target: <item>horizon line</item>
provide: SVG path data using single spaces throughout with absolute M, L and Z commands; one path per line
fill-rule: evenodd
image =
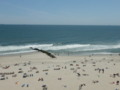
M 120 25 L 99 25 L 95 24 L 97 25 L 93 24 L 95 25 L 91 24 L 92 25 L 82 24 L 84 25 L 80 24 L 81 25 L 77 24 L 76 25 L 74 24 L 0 24 L 1 25 L 52 25 L 50 26 L 55 25 L 59 25 L 57 26 L 61 25 L 60 26 L 66 25 L 64 26 L 120 26 Z

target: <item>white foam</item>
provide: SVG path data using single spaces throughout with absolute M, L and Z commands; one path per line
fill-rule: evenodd
M 87 47 L 83 48 L 80 48 L 75 51 L 88 51 L 101 50 L 113 49 L 117 49 L 120 48 L 120 44 L 116 45 L 91 45 Z
M 56 46 L 46 47 L 45 50 L 63 50 L 68 49 L 81 48 L 90 46 L 90 44 L 71 44 L 67 45 L 62 45 Z
M 103 55 L 114 54 L 118 54 L 120 53 L 116 53 L 106 52 L 95 52 L 97 53 L 91 53 L 93 54 L 97 54 L 95 55 L 99 54 L 97 55 Z
M 17 53 L 27 51 L 25 52 L 30 52 L 31 48 L 30 50 L 30 47 L 37 48 L 45 50 L 57 51 L 61 50 L 65 51 L 64 50 L 73 52 L 86 51 L 90 51 L 103 50 L 112 49 L 116 49 L 120 48 L 120 44 L 112 45 L 99 45 L 85 44 L 73 44 L 61 45 L 47 44 L 30 44 L 32 45 L 28 44 L 30 45 L 16 45 L 12 46 L 14 45 L 10 46 L 0 46 L 0 53 L 3 53 L 1 54 L 5 53 L 9 54 L 7 53 Z
M 0 46 L 0 51 L 7 51 L 20 50 L 29 49 L 30 47 L 34 47 L 38 48 L 41 47 L 39 48 L 49 47 L 53 45 L 54 44 L 35 44 L 37 45 L 34 44 L 32 45 L 20 45 L 16 46 L 18 45 L 10 46 Z

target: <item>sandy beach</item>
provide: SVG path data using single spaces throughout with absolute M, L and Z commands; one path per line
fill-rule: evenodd
M 21 54 L 5 56 L 0 56 L 0 90 L 48 90 L 120 90 L 120 57 L 118 54 L 112 55 L 113 54 L 103 55 L 98 55 L 78 56 L 56 56 L 56 58 L 51 58 L 48 56 L 42 53 L 38 52 L 32 52 L 34 53 L 25 54 Z

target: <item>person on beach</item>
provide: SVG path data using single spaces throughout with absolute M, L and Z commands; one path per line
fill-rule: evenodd
M 82 90 L 82 87 L 86 85 L 85 84 L 81 84 L 80 86 L 79 84 L 79 90 Z
M 80 77 L 80 73 L 77 73 L 77 76 Z
M 119 81 L 116 81 L 116 85 L 119 85 Z
M 41 86 L 43 87 L 43 90 L 47 90 L 47 86 L 45 85 Z
M 38 81 L 43 81 L 43 78 L 39 78 Z
M 20 81 L 15 82 L 16 85 L 18 85 L 18 82 Z
M 102 73 L 104 73 L 104 69 L 102 69 Z
M 27 84 L 27 87 L 29 87 L 29 84 Z
M 20 87 L 24 87 L 26 85 L 24 84 Z
M 101 69 L 99 69 L 99 74 L 101 71 Z

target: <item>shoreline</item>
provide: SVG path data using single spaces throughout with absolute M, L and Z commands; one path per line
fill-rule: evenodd
M 104 54 L 100 53 L 102 54 L 96 53 L 91 53 L 87 54 L 89 53 L 85 54 L 86 53 L 82 54 L 79 53 L 77 54 L 72 53 L 74 54 L 68 53 L 64 54 L 62 53 L 55 53 L 49 52 L 55 55 L 56 56 L 87 56 L 94 55 L 99 56 L 104 55 L 102 56 L 107 55 L 120 55 L 120 53 L 102 53 Z M 36 53 L 42 53 L 37 51 L 31 51 L 33 52 L 28 52 L 20 53 L 10 54 L 0 55 L 0 57 L 9 56 L 13 56 L 22 55 L 26 55 Z

